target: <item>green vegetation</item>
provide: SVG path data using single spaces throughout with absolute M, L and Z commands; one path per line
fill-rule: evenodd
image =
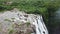
M 45 20 L 45 21 L 49 21 L 48 20 L 49 13 L 56 11 L 57 9 L 60 5 L 59 3 L 60 3 L 58 0 L 56 1 L 57 0 L 52 1 L 48 0 L 43 1 L 45 0 L 6 0 L 8 1 L 4 0 L 0 0 L 0 11 L 5 10 L 10 10 L 14 8 L 17 8 L 28 13 L 41 14 L 42 14 Z M 10 2 L 10 3 L 9 4 L 9 2 Z
M 13 20 L 16 18 L 11 18 Z
M 10 21 L 12 20 L 7 19 L 3 20 L 6 21 L 12 22 Z
M 10 31 L 9 29 L 9 34 L 13 34 L 14 30 L 12 28 Z
M 29 26 L 30 24 L 30 22 L 27 22 L 26 25 Z
M 11 24 L 8 29 L 8 34 L 13 34 L 13 32 L 15 32 L 14 28 L 14 24 Z
M 20 11 L 24 11 L 28 13 L 40 14 L 43 15 L 44 20 L 49 29 L 51 26 L 50 25 L 53 25 L 53 27 L 55 27 L 55 24 L 54 25 L 49 22 L 50 21 L 50 17 L 52 17 L 54 15 L 55 11 L 60 7 L 60 0 L 0 0 L 0 12 L 4 10 L 10 10 L 14 8 L 17 8 L 20 9 Z M 12 3 L 8 3 L 8 2 L 12 2 Z M 7 3 L 8 3 L 8 4 Z

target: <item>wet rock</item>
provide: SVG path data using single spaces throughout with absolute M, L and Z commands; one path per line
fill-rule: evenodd
M 30 23 L 30 19 L 26 17 L 31 17 L 27 15 L 29 14 L 25 14 L 24 12 L 20 12 L 17 10 L 18 9 L 14 10 L 16 9 L 13 10 L 11 11 L 13 12 L 9 11 L 5 12 L 1 14 L 0 15 L 1 15 L 0 18 L 1 25 L 0 26 L 0 30 L 1 28 L 0 33 L 3 34 L 27 34 L 36 33 L 35 27 L 36 28 L 34 24 L 33 25 L 31 21 Z M 17 11 L 19 12 L 17 12 L 15 11 Z
M 16 25 L 15 23 L 15 29 L 16 27 L 17 34 L 19 33 L 20 34 L 28 34 L 31 33 L 29 34 L 33 33 L 37 33 L 33 31 L 35 30 L 35 26 L 33 24 L 27 25 L 27 23 L 22 23 L 24 24 Z
M 0 13 L 0 34 L 44 34 L 42 33 L 48 34 L 48 33 L 47 29 L 44 29 L 45 26 L 42 22 L 42 17 L 41 19 L 40 15 L 28 14 L 22 11 L 17 10 L 19 9 L 14 8 L 13 10 L 4 12 L 5 13 Z M 44 27 L 43 28 L 43 26 L 44 26 Z M 43 33 L 43 31 L 44 31 L 44 32 Z
M 28 15 L 24 15 L 24 17 L 28 17 Z

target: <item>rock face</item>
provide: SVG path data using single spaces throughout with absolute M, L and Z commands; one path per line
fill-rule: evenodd
M 16 31 L 14 34 L 27 34 L 35 33 L 35 26 L 32 24 L 28 23 L 24 23 L 24 24 L 17 25 L 16 23 L 15 27 Z M 17 28 L 17 29 L 16 30 L 16 28 Z M 17 32 L 18 33 L 16 33 L 16 32 Z
M 14 10 L 3 12 L 5 13 L 0 13 L 0 34 L 48 34 L 48 32 L 43 22 L 43 26 L 41 22 L 43 21 L 39 21 L 40 19 L 39 15 L 30 14 L 24 13 L 26 12 L 19 11 L 15 9 Z M 39 18 L 38 19 L 38 17 L 39 17 Z M 44 28 L 43 29 L 43 27 L 44 27 Z

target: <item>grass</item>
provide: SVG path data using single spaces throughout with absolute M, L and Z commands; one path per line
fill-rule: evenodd
M 26 25 L 29 26 L 30 24 L 30 22 L 27 22 Z
M 48 27 L 48 23 L 50 16 L 53 15 L 54 12 L 59 8 L 60 8 L 60 0 L 53 0 L 55 1 L 47 0 L 0 0 L 0 12 L 7 10 L 12 10 L 13 8 L 17 8 L 21 11 L 23 11 L 27 13 L 39 14 L 43 16 L 44 18 L 45 23 L 46 21 L 46 23 Z M 6 4 L 2 4 L 7 2 L 12 2 L 12 4 L 8 5 Z M 11 21 L 9 20 L 5 19 L 8 21 Z M 51 14 L 51 13 L 52 13 L 53 14 Z M 28 22 L 28 24 L 29 24 L 29 23 Z M 51 25 L 51 24 L 50 23 L 50 25 Z
M 10 31 L 9 29 L 9 34 L 13 34 L 14 30 L 12 28 Z
M 7 10 L 12 10 L 13 8 L 17 8 L 21 11 L 23 11 L 27 13 L 39 14 L 43 16 L 46 23 L 47 21 L 48 23 L 49 15 L 51 15 L 51 11 L 53 13 L 60 7 L 60 1 L 58 0 L 50 1 L 52 0 L 0 0 L 0 12 Z M 9 6 L 9 3 L 8 5 L 4 3 L 8 3 L 7 2 L 12 2 Z M 52 15 L 53 15 L 54 14 L 52 14 Z
M 7 19 L 3 20 L 6 21 L 12 22 L 10 21 L 12 20 Z
M 10 18 L 14 20 L 16 18 Z

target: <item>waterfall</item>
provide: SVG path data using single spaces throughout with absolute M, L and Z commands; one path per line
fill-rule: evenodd
M 48 34 L 48 31 L 44 23 L 41 15 L 39 16 L 37 16 L 35 24 L 36 28 L 36 34 Z
M 0 14 L 0 15 L 2 15 L 2 16 L 0 16 L 0 22 L 2 22 L 3 25 L 0 26 L 3 26 L 4 31 L 5 30 L 6 34 L 9 34 L 7 33 L 8 30 L 7 29 L 10 28 L 13 23 L 16 23 L 19 24 L 21 22 L 22 23 L 23 22 L 23 23 L 26 23 L 28 20 L 31 24 L 35 25 L 35 30 L 36 32 L 33 32 L 32 34 L 48 34 L 48 31 L 44 23 L 42 16 L 41 15 L 35 15 L 35 14 L 27 14 L 23 12 L 19 12 L 18 10 L 17 12 L 11 12 L 11 11 L 4 12 L 3 14 Z M 4 19 L 8 19 L 8 21 L 4 21 Z M 14 21 L 12 21 L 12 17 Z M 24 16 L 25 15 L 25 16 Z M 11 20 L 11 21 L 10 20 Z M 5 28 L 4 28 L 5 27 Z M 5 29 L 6 29 L 6 30 Z M 24 31 L 25 32 L 25 31 Z M 1 32 L 0 33 L 1 33 Z M 2 34 L 3 34 L 3 33 Z
M 42 16 L 40 16 L 37 18 L 39 30 L 41 30 L 40 33 L 43 34 L 48 34 L 47 28 L 46 27 L 43 21 Z
M 48 34 L 48 31 L 44 23 L 43 19 L 41 15 L 35 15 L 35 17 L 32 13 L 31 15 L 29 14 L 30 15 L 29 18 L 30 16 L 29 21 L 33 23 L 31 24 L 34 24 L 36 27 L 36 34 Z M 34 17 L 33 18 L 33 16 L 34 16 Z M 33 22 L 33 20 L 34 20 L 34 21 Z

